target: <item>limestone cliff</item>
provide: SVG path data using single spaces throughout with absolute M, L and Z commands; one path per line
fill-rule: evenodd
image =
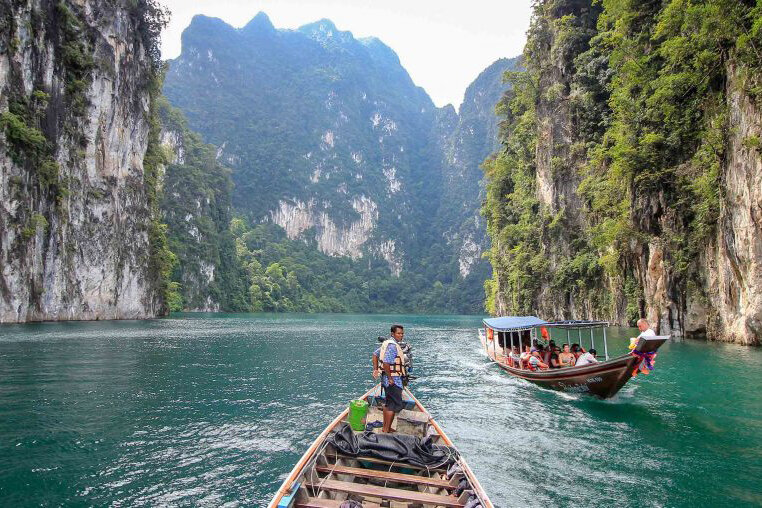
M 504 80 L 505 73 L 519 69 L 520 57 L 499 59 L 486 68 L 467 88 L 458 112 L 451 107 L 442 108 L 439 112 L 437 131 L 437 142 L 442 155 L 443 196 L 437 218 L 445 241 L 453 247 L 456 255 L 458 275 L 464 279 L 473 273 L 480 283 L 489 276 L 489 268 L 481 255 L 488 245 L 484 222 L 474 204 L 483 201 L 482 173 L 479 166 L 485 158 L 499 147 L 498 128 L 498 118 L 495 112 L 495 106 L 509 86 Z
M 515 82 L 516 91 L 505 96 L 500 107 L 504 117 L 503 148 L 487 166 L 488 196 L 485 210 L 493 243 L 490 256 L 496 274 L 487 286 L 490 309 L 495 313 L 534 312 L 553 319 L 607 319 L 624 326 L 645 315 L 660 333 L 758 345 L 762 339 L 762 240 L 762 156 L 758 44 L 760 37 L 760 10 L 738 2 L 646 2 L 624 6 L 612 1 L 546 0 L 537 2 L 525 52 L 527 73 Z
M 762 245 L 762 152 L 754 140 L 762 139 L 762 109 L 745 93 L 740 83 L 739 70 L 731 65 L 728 69 L 727 97 L 730 131 L 726 161 L 722 168 L 722 196 L 716 236 L 707 246 L 701 262 L 706 274 L 705 299 L 694 298 L 686 302 L 685 329 L 689 332 L 705 332 L 709 335 L 729 341 L 750 344 L 759 344 L 762 339 Z
M 114 319 L 152 317 L 166 312 L 159 264 L 153 255 L 163 240 L 153 226 L 152 179 L 143 166 L 150 133 L 151 87 L 154 77 L 155 32 L 151 17 L 158 12 L 152 2 L 110 2 L 94 0 L 58 1 L 32 0 L 23 2 L 3 2 L 0 8 L 0 229 L 0 322 L 47 320 Z

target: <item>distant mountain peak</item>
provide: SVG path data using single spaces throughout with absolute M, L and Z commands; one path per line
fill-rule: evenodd
M 273 32 L 276 30 L 270 19 L 264 11 L 259 11 L 242 29 L 243 33 L 256 32 L 264 33 Z
M 393 64 L 401 65 L 399 58 L 396 52 L 382 41 L 376 37 L 372 37 L 359 38 L 359 42 L 368 49 L 368 51 L 378 59 L 388 59 L 389 62 Z
M 342 45 L 356 41 L 353 35 L 350 31 L 341 31 L 337 29 L 335 25 L 331 20 L 325 18 L 302 26 L 297 30 L 327 48 L 329 47 Z
M 192 31 L 202 29 L 209 29 L 214 31 L 219 30 L 234 30 L 230 25 L 220 18 L 207 16 L 202 14 L 197 14 L 193 16 L 190 25 L 183 31 Z
M 326 18 L 324 18 L 312 23 L 304 26 L 315 25 L 322 30 L 329 31 L 338 31 L 335 25 L 331 20 Z

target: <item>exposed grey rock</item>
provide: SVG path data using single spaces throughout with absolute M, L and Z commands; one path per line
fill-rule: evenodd
M 148 141 L 149 76 L 150 64 L 136 31 L 136 24 L 125 7 L 95 0 L 64 2 L 83 22 L 82 38 L 88 42 L 95 65 L 84 93 L 88 103 L 83 118 L 73 118 L 66 101 L 67 76 L 61 70 L 61 48 L 56 46 L 63 22 L 54 2 L 35 0 L 5 4 L 15 22 L 2 34 L 0 57 L 0 112 L 8 112 L 11 97 L 28 96 L 37 89 L 50 95 L 42 127 L 49 143 L 56 148 L 52 154 L 60 167 L 55 185 L 69 188 L 56 199 L 41 185 L 33 172 L 40 168 L 27 168 L 13 162 L 5 132 L 0 132 L 0 323 L 45 320 L 121 319 L 148 318 L 164 312 L 163 298 L 149 274 L 149 244 L 148 229 L 151 219 L 144 178 L 143 159 Z M 30 237 L 28 229 L 32 223 L 38 224 Z

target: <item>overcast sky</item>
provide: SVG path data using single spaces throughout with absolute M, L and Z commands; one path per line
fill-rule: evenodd
M 178 57 L 181 47 L 180 35 L 195 13 L 218 17 L 235 27 L 244 26 L 258 11 L 264 11 L 277 28 L 295 28 L 322 18 L 333 20 L 339 30 L 350 30 L 355 37 L 376 36 L 393 49 L 416 84 L 424 88 L 438 107 L 451 102 L 456 108 L 461 104 L 465 89 L 481 71 L 498 58 L 516 56 L 522 52 L 530 17 L 530 0 L 194 0 L 159 0 L 173 12 L 169 25 L 162 35 L 162 53 L 165 60 Z

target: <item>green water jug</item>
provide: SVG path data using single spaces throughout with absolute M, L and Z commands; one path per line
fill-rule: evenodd
M 364 400 L 351 400 L 349 407 L 349 413 L 348 420 L 352 429 L 356 431 L 361 431 L 365 429 L 365 420 L 368 410 L 368 403 Z

